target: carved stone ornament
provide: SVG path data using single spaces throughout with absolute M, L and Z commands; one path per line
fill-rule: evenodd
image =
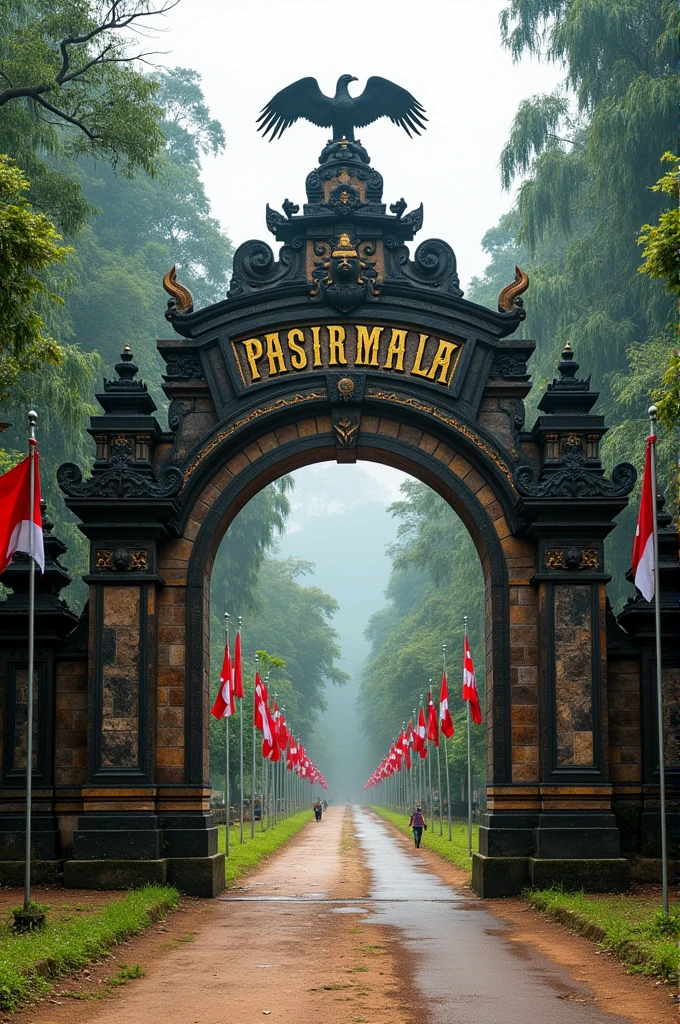
M 144 550 L 130 550 L 124 547 L 120 547 L 114 550 L 100 549 L 96 550 L 95 567 L 98 571 L 118 571 L 147 572 L 149 568 L 148 552 Z
M 176 467 L 170 467 L 160 482 L 133 468 L 132 443 L 123 436 L 113 439 L 111 446 L 111 458 L 109 467 L 95 474 L 88 480 L 84 481 L 79 467 L 71 463 L 62 464 L 57 471 L 57 480 L 62 491 L 69 497 L 108 498 L 160 498 L 173 497 L 181 490 L 184 480 L 183 473 Z
M 335 421 L 333 425 L 336 435 L 337 445 L 344 448 L 353 447 L 356 442 L 359 426 L 359 419 L 355 416 L 343 416 Z
M 506 353 L 497 353 L 494 357 L 489 377 L 489 379 L 520 379 L 524 380 L 528 377 L 527 372 L 526 359 L 522 354 L 518 353 L 504 352 Z
M 545 557 L 545 564 L 548 569 L 573 571 L 580 570 L 596 570 L 600 568 L 600 557 L 598 549 L 581 549 L 575 546 L 571 546 L 567 548 L 559 548 L 547 549 Z
M 290 244 L 282 247 L 277 261 L 270 246 L 259 240 L 253 240 L 243 243 L 236 251 L 233 261 L 233 270 L 228 296 L 232 297 L 254 292 L 271 287 L 281 282 L 290 275 L 294 279 L 304 278 L 304 237 L 296 236 Z
M 130 346 L 125 345 L 119 361 L 115 368 L 119 378 L 111 380 L 104 377 L 104 389 L 105 393 L 118 392 L 147 392 L 147 384 L 142 380 L 134 380 L 135 375 L 138 371 L 138 367 L 134 362 Z
M 187 314 L 193 312 L 193 298 L 189 290 L 177 281 L 176 268 L 174 265 L 169 272 L 163 278 L 163 289 L 171 296 L 167 303 L 168 308 L 165 314 L 166 319 L 170 320 L 178 314 Z
M 168 361 L 166 366 L 165 377 L 166 380 L 184 380 L 203 379 L 204 375 L 199 356 L 194 354 L 181 354 L 179 355 L 173 355 Z
M 581 446 L 573 446 L 565 451 L 561 466 L 537 480 L 534 468 L 530 466 L 521 466 L 514 472 L 514 483 L 519 493 L 524 496 L 533 497 L 552 497 L 576 498 L 597 497 L 623 497 L 632 491 L 637 475 L 635 468 L 630 463 L 622 463 L 614 468 L 611 480 L 606 479 L 586 464 Z
M 523 301 L 520 296 L 529 288 L 529 276 L 516 265 L 514 282 L 504 287 L 501 291 L 498 297 L 498 310 L 502 313 L 511 313 L 518 316 L 523 321 L 526 317 L 526 312 L 523 307 Z
M 309 293 L 311 298 L 322 298 L 340 312 L 347 313 L 362 303 L 370 296 L 375 297 L 381 294 L 376 284 L 377 274 L 374 263 L 360 259 L 356 244 L 352 242 L 349 234 L 342 232 L 339 237 L 336 247 L 331 251 L 330 259 L 315 262 L 315 268 L 312 273 L 313 286 Z
M 415 251 L 413 262 L 409 257 L 409 250 L 405 245 L 397 244 L 390 238 L 386 238 L 386 255 L 387 271 L 386 278 L 421 287 L 435 289 L 442 293 L 459 297 L 463 295 L 458 276 L 456 258 L 453 250 L 448 243 L 440 239 L 432 239 L 422 242 Z

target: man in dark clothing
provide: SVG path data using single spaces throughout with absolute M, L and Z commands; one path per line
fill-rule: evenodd
M 416 849 L 419 849 L 422 837 L 423 830 L 427 830 L 427 826 L 421 807 L 417 805 L 414 812 L 411 816 L 409 826 L 412 830 Z

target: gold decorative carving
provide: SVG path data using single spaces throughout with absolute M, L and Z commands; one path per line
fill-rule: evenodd
M 189 478 L 207 456 L 225 440 L 242 427 L 272 411 L 298 404 L 316 400 L 322 400 L 328 397 L 326 388 L 304 394 L 296 394 L 288 398 L 281 398 L 267 405 L 254 410 L 246 416 L 236 421 L 210 441 L 208 445 L 200 451 L 194 460 L 185 472 L 185 481 Z
M 497 451 L 478 438 L 476 434 L 454 417 L 445 414 L 435 406 L 426 404 L 414 398 L 404 398 L 392 392 L 381 390 L 375 387 L 368 387 L 367 396 L 373 398 L 390 402 L 416 409 L 427 414 L 451 427 L 474 443 L 476 447 L 485 452 L 498 468 L 506 477 L 514 490 L 515 490 L 511 471 Z
M 529 287 L 529 276 L 516 265 L 514 282 L 504 287 L 501 291 L 498 297 L 498 306 L 500 311 L 520 313 L 523 320 L 526 316 L 526 312 L 523 309 L 523 303 L 520 297 Z
M 96 552 L 96 558 L 95 567 L 99 570 L 114 570 L 113 559 L 113 550 L 98 549 Z
M 547 568 L 555 570 L 582 570 L 587 569 L 596 570 L 600 568 L 600 559 L 598 549 L 580 549 L 573 546 L 567 548 L 559 548 L 547 549 L 545 557 L 545 564 Z
M 573 434 L 569 434 L 564 440 L 564 444 L 570 446 L 582 446 L 582 440 L 580 436 Z
M 182 314 L 187 313 L 193 310 L 193 298 L 189 290 L 177 281 L 176 270 L 176 266 L 173 266 L 169 272 L 163 278 L 163 288 L 171 297 L 174 302 L 174 312 Z
M 130 551 L 130 570 L 135 571 L 148 571 L 149 566 L 148 561 L 148 553 L 146 550 Z
M 355 389 L 355 382 L 350 378 L 344 377 L 339 380 L 337 385 L 338 391 L 342 396 L 346 397 L 352 394 Z
M 354 444 L 359 428 L 359 420 L 355 417 L 343 417 L 333 424 L 338 440 L 340 447 L 350 447 Z

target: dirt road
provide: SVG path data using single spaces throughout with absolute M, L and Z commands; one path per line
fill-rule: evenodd
M 51 1000 L 11 1018 L 15 1024 L 244 1024 L 266 1019 L 302 1024 L 497 1024 L 544 1024 L 670 1024 L 679 1018 L 667 995 L 647 982 L 626 976 L 621 966 L 596 955 L 594 946 L 530 912 L 522 913 L 517 900 L 489 907 L 464 890 L 460 874 L 426 851 L 416 853 L 406 839 L 366 812 L 330 808 L 320 825 L 311 822 L 295 840 L 238 888 L 216 901 L 195 901 L 146 935 L 118 948 L 113 959 L 56 988 Z M 105 982 L 122 964 L 140 964 L 147 976 L 112 991 Z

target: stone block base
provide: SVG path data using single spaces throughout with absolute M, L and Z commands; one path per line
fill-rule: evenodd
M 171 884 L 187 895 L 208 898 L 216 897 L 225 887 L 225 854 L 217 853 L 210 856 L 181 858 L 166 858 L 151 860 L 120 860 L 108 859 L 67 861 L 64 866 L 64 884 L 66 888 L 76 888 L 110 890 L 135 888 L 148 884 Z
M 98 860 L 71 860 L 66 862 L 64 868 L 64 884 L 66 888 L 74 888 L 112 890 L 135 888 L 150 884 L 163 884 L 167 883 L 168 865 L 167 859 L 148 860 L 127 860 L 102 859 Z
M 590 892 L 626 892 L 630 887 L 630 865 L 625 858 L 579 859 L 555 859 L 508 857 L 490 857 L 475 852 L 472 867 L 472 886 L 477 895 L 485 899 L 518 895 L 526 888 L 548 888 L 552 886 L 560 886 L 567 890 L 584 890 Z
M 528 858 L 530 883 L 533 888 L 541 889 L 557 886 L 573 891 L 580 890 L 603 893 L 628 891 L 630 887 L 630 866 L 626 858 L 574 859 L 554 859 Z
M 225 855 L 221 853 L 216 853 L 205 857 L 174 857 L 169 860 L 168 883 L 174 886 L 187 895 L 205 898 L 214 898 L 225 889 Z
M 474 852 L 472 862 L 472 886 L 477 895 L 484 899 L 511 896 L 519 894 L 530 885 L 528 858 L 522 857 L 492 857 Z
M 32 859 L 31 864 L 31 885 L 55 885 L 63 882 L 65 860 L 50 860 L 44 861 Z M 12 860 L 0 861 L 0 885 L 11 886 L 23 886 L 24 882 L 25 862 L 21 860 Z

